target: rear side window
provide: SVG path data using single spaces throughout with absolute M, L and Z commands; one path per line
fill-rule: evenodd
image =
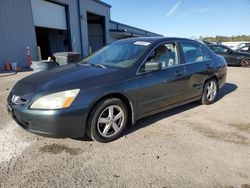
M 211 60 L 211 58 L 208 52 L 206 51 L 208 50 L 203 48 L 204 55 L 204 59 L 205 61 L 210 60 Z
M 210 59 L 210 58 L 206 51 L 199 45 L 194 43 L 188 42 L 182 42 L 181 45 L 183 52 L 186 65 L 187 64 L 199 62 L 205 61 Z

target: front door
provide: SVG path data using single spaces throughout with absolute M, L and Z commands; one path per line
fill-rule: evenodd
M 149 72 L 144 72 L 143 70 L 145 66 L 144 64 L 139 71 L 137 82 L 138 86 L 137 98 L 139 113 L 140 116 L 144 116 L 151 113 L 155 111 L 161 111 L 161 109 L 165 107 L 179 102 L 183 100 L 184 92 L 184 82 L 183 78 L 185 77 L 185 68 L 184 64 L 181 64 L 179 57 L 178 49 L 176 43 L 167 43 L 157 47 L 145 62 L 156 62 L 162 65 L 162 69 Z

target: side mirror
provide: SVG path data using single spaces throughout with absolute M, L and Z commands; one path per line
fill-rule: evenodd
M 229 50 L 229 54 L 231 54 L 235 52 L 233 50 Z
M 162 69 L 162 63 L 161 62 L 157 62 L 149 61 L 151 62 L 147 62 L 144 67 L 144 71 L 147 72 L 158 70 Z

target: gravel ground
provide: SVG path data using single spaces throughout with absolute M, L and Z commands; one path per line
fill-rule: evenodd
M 127 129 L 125 134 L 122 138 L 107 144 L 103 144 L 87 140 L 59 139 L 53 139 L 40 137 L 27 132 L 21 128 L 8 116 L 5 107 L 7 94 L 16 81 L 30 73 L 20 73 L 12 76 L 0 77 L 0 116 L 0 187 L 144 187 L 230 187 L 250 188 L 250 118 L 249 114 L 250 106 L 249 98 L 250 88 L 249 81 L 250 69 L 246 69 L 234 67 L 229 67 L 227 84 L 221 90 L 218 101 L 214 104 L 209 106 L 204 106 L 194 103 L 182 106 L 141 120 L 134 126 Z

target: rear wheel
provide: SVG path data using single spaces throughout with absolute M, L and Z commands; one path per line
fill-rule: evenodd
M 248 58 L 246 58 L 241 61 L 241 66 L 244 67 L 250 67 L 250 59 Z
M 203 104 L 208 105 L 213 103 L 217 100 L 216 99 L 218 92 L 218 85 L 216 80 L 215 79 L 212 79 L 208 80 L 205 84 L 201 100 L 199 101 Z
M 95 106 L 90 115 L 90 117 L 87 128 L 87 135 L 92 139 L 101 142 L 109 142 L 116 139 L 121 135 L 127 124 L 128 120 L 128 113 L 127 108 L 123 101 L 119 99 L 115 98 L 109 98 L 100 102 Z

